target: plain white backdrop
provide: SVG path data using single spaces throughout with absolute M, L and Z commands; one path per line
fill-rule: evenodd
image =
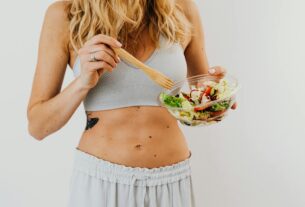
M 304 108 L 305 98 L 305 70 L 304 66 L 305 54 L 305 43 L 304 14 L 305 0 L 198 0 L 206 36 L 206 48 L 211 66 L 221 65 L 238 78 L 243 86 L 238 95 L 238 109 L 234 111 L 221 123 L 209 127 L 193 128 L 181 126 L 188 140 L 189 146 L 193 153 L 192 164 L 196 198 L 199 207 L 305 207 L 305 131 L 304 126 L 305 112 Z M 1 98 L 0 117 L 0 207 L 44 207 L 65 206 L 67 199 L 69 181 L 73 158 L 73 152 L 86 122 L 82 104 L 64 127 L 41 142 L 36 141 L 27 132 L 26 110 L 36 63 L 39 35 L 45 11 L 51 0 L 36 1 L 32 0 L 22 1 L 1 1 L 0 24 L 0 68 L 1 72 L 0 81 Z M 72 71 L 68 67 L 63 87 L 73 80 Z

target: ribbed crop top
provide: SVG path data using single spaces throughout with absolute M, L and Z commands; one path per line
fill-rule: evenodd
M 113 71 L 104 73 L 100 78 L 96 86 L 91 89 L 83 101 L 85 110 L 88 111 L 95 111 L 119 108 L 123 107 L 144 105 L 153 106 L 159 106 L 158 96 L 164 89 L 152 80 L 142 71 L 121 58 L 121 61 Z M 160 35 L 160 48 L 156 48 L 150 56 L 144 63 L 150 66 L 164 74 L 170 78 L 175 82 L 184 79 L 187 74 L 187 67 L 183 49 L 179 43 L 167 44 L 166 38 Z M 76 78 L 80 73 L 80 62 L 78 56 L 73 67 L 73 73 Z

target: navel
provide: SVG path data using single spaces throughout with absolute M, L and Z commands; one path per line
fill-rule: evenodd
M 135 148 L 138 150 L 141 150 L 142 149 L 142 145 L 138 144 L 136 146 L 135 144 Z

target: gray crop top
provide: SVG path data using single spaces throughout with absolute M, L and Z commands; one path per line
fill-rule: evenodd
M 155 106 L 159 106 L 158 96 L 164 89 L 152 80 L 142 71 L 121 58 L 121 61 L 113 71 L 104 73 L 100 78 L 96 86 L 91 89 L 83 101 L 85 110 L 88 111 L 95 111 L 119 108 L 123 107 L 144 105 Z M 187 74 L 187 67 L 183 49 L 179 43 L 167 44 L 166 39 L 162 36 L 160 36 L 160 48 L 155 49 L 151 55 L 144 63 L 152 67 L 161 72 L 170 78 L 175 82 L 184 79 Z M 80 65 L 79 58 L 77 57 L 73 70 L 74 78 L 80 74 Z

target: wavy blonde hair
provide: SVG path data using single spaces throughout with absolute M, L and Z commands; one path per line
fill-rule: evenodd
M 184 14 L 181 7 L 176 2 L 176 0 L 91 0 L 71 0 L 68 6 L 68 16 L 70 23 L 70 41 L 73 48 L 77 51 L 83 46 L 85 42 L 97 34 L 103 34 L 111 36 L 122 42 L 125 48 L 138 45 L 137 41 L 144 29 L 148 29 L 150 37 L 155 47 L 159 47 L 159 35 L 162 34 L 168 39 L 168 42 L 177 42 L 181 43 L 185 41 L 187 36 L 191 34 L 191 25 Z

